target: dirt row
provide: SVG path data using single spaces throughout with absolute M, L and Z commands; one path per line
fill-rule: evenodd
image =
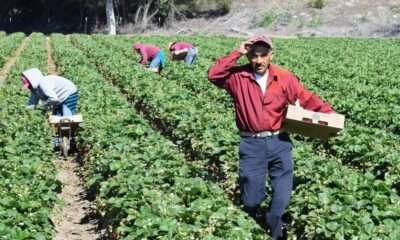
M 60 156 L 59 158 L 55 160 L 55 164 L 58 171 L 58 179 L 62 184 L 62 189 L 59 194 L 60 204 L 54 208 L 52 219 L 55 224 L 55 240 L 81 240 L 85 239 L 90 240 L 100 239 L 100 234 L 97 230 L 97 220 L 92 218 L 93 209 L 87 195 L 87 192 L 83 185 L 81 174 L 81 167 L 78 162 L 79 156 L 71 157 L 66 159 Z M 52 75 L 58 75 L 57 67 L 53 59 L 50 38 L 46 37 L 46 43 L 48 62 L 48 73 Z
M 54 162 L 58 172 L 58 179 L 62 184 L 62 190 L 58 195 L 59 199 L 59 203 L 54 207 L 52 220 L 55 225 L 55 231 L 54 240 L 95 240 L 101 238 L 101 233 L 97 230 L 98 228 L 97 220 L 92 217 L 93 210 L 87 196 L 87 192 L 82 183 L 81 174 L 81 167 L 78 162 L 79 156 L 66 159 L 59 157 Z M 30 40 L 29 36 L 24 39 L 20 45 L 11 55 L 7 60 L 0 72 L 0 86 L 2 85 L 16 62 L 18 58 Z M 48 61 L 48 73 L 52 75 L 58 75 L 57 67 L 52 57 L 52 51 L 50 39 L 48 36 L 46 39 L 46 45 Z
M 26 37 L 22 42 L 18 48 L 14 51 L 10 57 L 6 62 L 3 67 L 0 71 L 0 88 L 4 83 L 4 82 L 8 75 L 12 67 L 15 63 L 21 53 L 29 41 L 30 39 L 30 37 Z

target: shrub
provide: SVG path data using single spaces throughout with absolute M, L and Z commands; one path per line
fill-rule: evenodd
M 324 0 L 309 0 L 308 2 L 308 6 L 312 8 L 322 9 L 326 4 L 326 1 Z
M 253 26 L 256 27 L 266 27 L 270 26 L 275 22 L 277 18 L 277 14 L 271 11 L 268 11 L 264 13 L 261 19 L 257 18 L 256 17 L 253 21 Z

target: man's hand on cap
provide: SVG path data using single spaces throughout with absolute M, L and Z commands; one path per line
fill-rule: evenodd
M 254 40 L 250 39 L 250 40 L 245 41 L 241 43 L 239 48 L 238 51 L 243 55 L 247 54 L 248 52 L 249 47 L 254 43 Z

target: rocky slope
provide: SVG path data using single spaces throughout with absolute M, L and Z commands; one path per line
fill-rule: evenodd
M 245 0 L 234 1 L 230 13 L 224 16 L 206 19 L 202 18 L 194 19 L 178 22 L 171 28 L 167 30 L 157 30 L 167 34 L 179 33 L 200 34 L 251 35 L 257 33 L 269 33 L 270 35 L 291 36 L 345 36 L 368 37 L 383 37 L 400 36 L 400 0 L 324 0 L 322 9 L 310 7 L 310 0 L 255 0 L 253 1 Z

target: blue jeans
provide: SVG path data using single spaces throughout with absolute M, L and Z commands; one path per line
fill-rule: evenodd
M 239 181 L 241 193 L 241 198 L 247 212 L 254 217 L 258 207 L 265 198 L 266 193 L 265 189 L 266 177 L 268 173 L 272 186 L 272 200 L 266 215 L 266 222 L 270 229 L 273 240 L 282 236 L 282 216 L 289 203 L 292 189 L 293 177 L 292 144 L 287 133 L 283 133 L 276 136 L 263 138 L 241 137 L 239 151 L 240 160 L 239 165 Z
M 77 103 L 79 99 L 79 92 L 76 92 L 72 94 L 60 105 L 55 107 L 53 114 L 55 115 L 62 116 L 71 116 L 77 113 Z
M 198 49 L 196 48 L 190 48 L 186 55 L 184 60 L 187 65 L 192 65 L 195 61 L 197 58 L 198 53 Z
M 159 70 L 160 73 L 161 71 L 165 66 L 166 59 L 165 54 L 163 51 L 160 51 L 152 60 L 149 66 L 151 68 L 158 68 Z

